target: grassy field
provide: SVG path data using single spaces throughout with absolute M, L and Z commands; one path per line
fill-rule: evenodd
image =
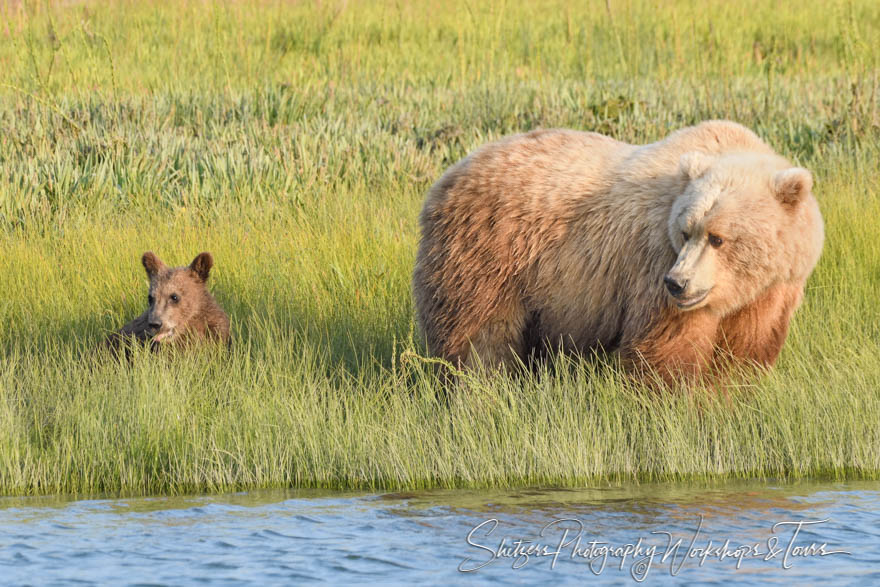
M 793 3 L 600 1 L 569 3 L 430 1 L 394 2 L 0 2 L 0 494 L 72 492 L 169 493 L 277 486 L 392 488 L 586 484 L 612 481 L 747 477 L 879 478 L 880 474 L 880 87 L 880 5 L 872 0 Z M 740 390 L 724 401 L 704 391 L 657 396 L 634 391 L 613 369 L 560 358 L 535 378 L 467 374 L 463 391 L 442 402 L 414 322 L 409 283 L 418 237 L 416 218 L 426 189 L 447 166 L 475 147 L 507 133 L 556 126 L 595 130 L 632 142 L 654 141 L 674 129 L 709 118 L 730 118 L 748 125 L 786 156 L 812 170 L 827 229 L 826 246 L 776 370 L 763 377 L 742 378 Z M 147 286 L 138 256 L 152 249 L 170 264 L 185 264 L 204 249 L 216 255 L 211 287 L 232 318 L 236 344 L 230 354 L 209 350 L 180 357 L 138 354 L 125 366 L 94 350 L 103 335 L 144 310 Z

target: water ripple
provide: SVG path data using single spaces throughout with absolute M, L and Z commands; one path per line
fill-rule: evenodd
M 515 570 L 513 557 L 497 560 L 471 575 L 457 570 L 464 559 L 484 560 L 489 551 L 468 545 L 464 539 L 474 526 L 493 518 L 499 523 L 491 538 L 483 532 L 480 544 L 495 546 L 503 539 L 541 541 L 540 530 L 551 521 L 574 517 L 584 524 L 583 538 L 619 546 L 642 539 L 661 540 L 651 532 L 663 531 L 687 544 L 702 518 L 701 542 L 764 543 L 776 535 L 782 544 L 791 533 L 772 531 L 775 522 L 829 519 L 826 523 L 802 527 L 797 544 L 827 543 L 831 549 L 852 551 L 852 555 L 793 557 L 791 569 L 783 569 L 780 560 L 745 559 L 738 570 L 734 561 L 709 559 L 703 564 L 688 559 L 674 577 L 669 562 L 650 564 L 651 583 L 694 582 L 709 584 L 793 583 L 822 581 L 824 586 L 880 583 L 880 483 L 820 484 L 777 484 L 745 483 L 707 487 L 668 484 L 575 489 L 531 489 L 508 491 L 426 491 L 373 495 L 295 491 L 263 491 L 207 496 L 77 500 L 57 498 L 0 498 L 0 559 L 4 583 L 87 584 L 284 584 L 310 582 L 477 582 L 517 584 L 545 581 L 579 584 L 595 578 L 588 561 L 564 554 L 553 567 L 548 560 L 533 556 Z M 632 557 L 623 566 L 610 562 L 600 573 L 605 582 L 631 585 Z

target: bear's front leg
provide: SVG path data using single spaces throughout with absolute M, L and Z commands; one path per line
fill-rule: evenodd
M 786 339 L 791 318 L 801 301 L 803 294 L 803 284 L 780 283 L 770 287 L 754 301 L 721 321 L 717 344 L 717 358 L 721 364 L 731 359 L 749 361 L 764 367 L 771 367 L 775 362 Z
M 715 341 L 719 325 L 719 318 L 708 310 L 697 310 L 690 312 L 682 312 L 670 309 L 666 314 L 648 333 L 632 343 L 622 345 L 622 355 L 626 366 L 643 380 L 658 376 L 666 383 L 672 385 L 685 379 L 698 379 L 704 375 L 711 366 Z

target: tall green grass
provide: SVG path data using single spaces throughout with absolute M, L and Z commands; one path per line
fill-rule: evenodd
M 111 2 L 0 2 L 0 493 L 177 492 L 273 486 L 400 488 L 540 484 L 575 485 L 610 480 L 757 477 L 879 478 L 880 469 L 880 203 L 879 6 L 870 1 L 792 4 L 761 2 L 658 3 L 642 1 L 573 3 L 477 2 Z M 507 133 L 556 126 L 595 130 L 632 142 L 647 142 L 706 118 L 732 118 L 753 128 L 782 153 L 812 170 L 827 229 L 826 247 L 777 368 L 766 376 L 741 378 L 739 391 L 720 399 L 707 390 L 658 396 L 633 389 L 613 368 L 559 357 L 536 376 L 468 374 L 455 394 L 444 396 L 414 325 L 409 283 L 418 238 L 417 215 L 426 189 L 444 169 L 474 147 Z M 138 255 L 149 248 L 176 265 L 206 249 L 216 256 L 211 288 L 232 317 L 236 345 L 226 354 L 212 349 L 180 356 L 137 354 L 124 366 L 94 350 L 103 335 L 143 311 L 147 288 Z

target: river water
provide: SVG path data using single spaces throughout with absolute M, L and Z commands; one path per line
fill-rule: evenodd
M 734 584 L 776 583 L 781 584 L 880 585 L 880 483 L 779 483 L 751 482 L 719 485 L 646 484 L 584 489 L 461 490 L 378 494 L 273 490 L 202 496 L 95 499 L 51 498 L 0 498 L 0 580 L 4 584 L 243 584 L 295 584 L 311 581 L 338 583 L 478 583 L 529 584 L 537 582 L 623 584 L 719 583 Z

